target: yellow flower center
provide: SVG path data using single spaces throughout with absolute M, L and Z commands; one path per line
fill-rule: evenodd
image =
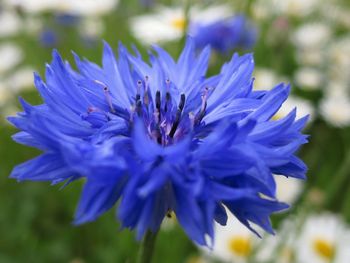
M 281 113 L 277 112 L 274 116 L 272 116 L 271 120 L 272 120 L 276 121 L 284 117 Z
M 179 18 L 175 18 L 171 21 L 171 25 L 175 28 L 182 31 L 183 30 L 185 29 L 186 24 L 186 20 L 184 18 L 178 17 Z
M 248 257 L 251 252 L 252 248 L 251 241 L 248 237 L 240 236 L 235 236 L 230 239 L 228 243 L 229 249 L 232 253 L 237 255 L 241 257 Z
M 294 260 L 294 254 L 293 250 L 287 247 L 283 248 L 282 247 L 281 256 L 283 260 L 283 262 L 293 262 Z
M 318 238 L 313 241 L 313 248 L 316 253 L 320 256 L 330 261 L 333 257 L 335 253 L 335 249 L 333 245 L 328 241 L 321 238 Z

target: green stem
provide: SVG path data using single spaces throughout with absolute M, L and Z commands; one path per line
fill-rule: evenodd
M 333 183 L 330 187 L 326 195 L 326 199 L 325 199 L 327 203 L 326 207 L 331 207 L 337 194 L 339 194 L 340 189 L 346 182 L 347 179 L 349 174 L 350 160 L 350 151 L 349 149 L 340 168 L 334 177 L 334 181 Z
M 152 262 L 152 258 L 155 245 L 156 237 L 157 237 L 157 233 L 152 233 L 151 231 L 147 231 L 147 232 L 141 245 L 139 253 L 138 263 L 150 263 Z
M 251 17 L 252 10 L 251 9 L 252 5 L 254 4 L 254 0 L 247 0 L 246 3 L 244 12 L 247 16 Z

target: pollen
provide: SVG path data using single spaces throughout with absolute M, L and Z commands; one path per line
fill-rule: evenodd
M 332 243 L 331 243 L 327 240 L 320 238 L 318 238 L 313 241 L 313 248 L 317 255 L 318 255 L 321 257 L 330 261 L 334 256 L 335 252 L 335 249 Z
M 175 18 L 171 21 L 171 25 L 175 28 L 182 31 L 183 30 L 185 29 L 186 24 L 186 20 L 184 18 L 178 17 L 179 18 Z
M 279 112 L 278 112 L 270 118 L 272 119 L 270 120 L 276 121 L 282 119 L 284 117 L 283 114 L 282 114 Z
M 251 252 L 252 248 L 251 242 L 250 238 L 242 236 L 235 236 L 231 238 L 230 239 L 228 243 L 229 250 L 234 254 L 245 258 L 249 256 Z

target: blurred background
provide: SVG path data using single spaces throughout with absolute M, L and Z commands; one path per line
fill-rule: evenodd
M 14 143 L 10 137 L 17 131 L 6 122 L 6 117 L 20 111 L 18 100 L 19 95 L 35 105 L 42 101 L 33 85 L 33 71 L 43 74 L 46 62 L 50 62 L 52 49 L 58 49 L 64 58 L 73 63 L 72 51 L 97 63 L 101 62 L 102 40 L 106 40 L 113 47 L 117 48 L 119 40 L 130 49 L 134 43 L 145 57 L 151 44 L 160 44 L 176 58 L 182 48 L 186 34 L 192 35 L 199 50 L 209 43 L 213 49 L 209 74 L 217 73 L 224 62 L 230 59 L 233 53 L 254 52 L 256 67 L 254 73 L 256 89 L 270 89 L 280 82 L 291 82 L 292 94 L 274 118 L 281 118 L 297 106 L 298 116 L 310 115 L 310 120 L 305 130 L 310 136 L 310 143 L 304 146 L 299 154 L 310 168 L 305 183 L 289 178 L 276 177 L 279 199 L 292 204 L 291 209 L 272 218 L 277 235 L 257 238 L 231 217 L 226 228 L 216 227 L 216 245 L 212 251 L 196 247 L 184 234 L 174 219 L 166 219 L 158 239 L 154 262 L 185 263 L 216 262 L 250 262 L 307 263 L 350 262 L 350 35 L 350 2 L 345 0 L 257 0 L 237 1 L 94 0 L 0 0 L 0 234 L 0 262 L 66 262 L 70 263 L 105 262 L 135 262 L 138 246 L 133 233 L 120 230 L 112 210 L 95 222 L 74 228 L 71 223 L 83 182 L 77 182 L 60 191 L 59 185 L 50 187 L 45 183 L 18 183 L 8 177 L 14 166 L 37 155 L 38 151 Z

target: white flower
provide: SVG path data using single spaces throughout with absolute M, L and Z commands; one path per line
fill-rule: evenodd
M 296 245 L 296 256 L 297 262 L 304 263 L 308 262 L 317 263 L 348 263 L 350 254 L 350 236 L 349 229 L 347 229 L 342 220 L 337 216 L 333 214 L 322 214 L 318 215 L 313 215 L 307 218 L 303 226 Z
M 321 4 L 320 1 L 316 0 L 282 0 L 284 1 L 278 0 L 274 0 L 275 7 L 279 13 L 286 14 L 292 16 L 300 17 L 309 15 L 310 14 Z
M 5 0 L 8 5 L 11 6 L 18 7 L 25 12 L 31 13 L 35 13 L 48 11 L 54 9 L 55 4 L 57 4 L 58 0 Z
M 316 11 L 320 4 L 320 0 L 259 0 L 254 2 L 254 4 L 252 7 L 254 16 L 260 19 L 265 19 L 270 17 L 284 15 L 282 16 L 304 17 Z
M 10 11 L 1 11 L 0 9 L 0 37 L 7 37 L 12 36 L 18 33 L 21 29 L 22 25 L 21 20 L 18 15 L 14 12 Z
M 330 68 L 330 77 L 333 79 L 342 80 L 350 82 L 349 72 L 350 70 L 350 34 L 343 37 L 332 42 L 328 47 L 326 51 L 326 55 L 328 59 L 328 64 Z
M 294 76 L 295 81 L 297 85 L 301 88 L 309 90 L 317 90 L 321 88 L 321 86 L 324 82 L 324 74 L 319 70 L 315 68 L 307 67 L 302 67 L 297 70 L 297 71 Z
M 346 93 L 341 91 L 342 90 L 337 90 L 336 94 L 331 94 L 325 93 L 325 96 L 320 103 L 320 110 L 321 114 L 326 121 L 330 124 L 334 126 L 341 127 L 350 126 L 350 100 Z
M 61 12 L 65 12 L 80 15 L 89 15 L 93 16 L 102 15 L 112 10 L 118 4 L 119 0 L 64 0 L 6 0 L 9 6 L 10 5 L 19 7 L 26 12 L 30 13 L 49 12 L 56 11 Z
M 299 119 L 307 115 L 311 115 L 309 117 L 309 123 L 314 119 L 315 115 L 315 110 L 312 104 L 308 101 L 304 99 L 293 96 L 289 96 L 287 100 L 284 102 L 282 106 L 272 119 L 276 119 L 275 120 L 282 118 L 286 116 L 295 108 L 297 108 L 296 118 Z
M 297 49 L 296 52 L 296 60 L 297 60 L 299 64 L 304 65 L 314 66 L 318 66 L 323 63 L 325 63 L 325 54 L 319 50 L 317 49 Z
M 144 15 L 136 17 L 131 20 L 131 29 L 134 35 L 138 38 L 148 43 L 156 43 L 164 41 L 169 41 L 177 39 L 182 36 L 185 25 L 185 19 L 183 14 L 183 10 L 179 8 L 162 8 L 155 14 Z
M 228 220 L 226 226 L 222 226 L 216 223 L 215 224 L 215 242 L 212 250 L 202 247 L 201 248 L 208 256 L 225 262 L 247 262 L 249 258 L 252 254 L 252 252 L 255 247 L 260 240 L 257 236 L 256 236 L 242 224 L 228 211 Z
M 21 49 L 13 43 L 5 43 L 1 45 L 0 46 L 0 73 L 3 73 L 11 69 L 17 65 L 22 61 L 23 57 L 23 53 Z
M 254 89 L 257 90 L 269 90 L 273 88 L 276 84 L 278 81 L 278 77 L 276 73 L 272 70 L 267 68 L 256 68 L 254 71 L 254 75 L 255 79 L 254 84 Z
M 321 9 L 321 13 L 322 17 L 329 19 L 331 23 L 335 23 L 345 27 L 350 28 L 350 19 L 349 12 L 350 12 L 349 8 L 345 5 L 338 5 L 340 4 L 336 2 L 338 1 L 329 1 L 328 3 L 324 2 L 321 6 L 320 4 Z
M 309 23 L 303 25 L 297 29 L 295 33 L 293 35 L 292 40 L 298 48 L 305 49 L 315 49 L 323 47 L 330 39 L 332 33 L 329 25 L 322 23 Z M 307 1 L 302 0 L 306 3 Z
M 302 180 L 291 177 L 287 177 L 279 175 L 274 175 L 274 178 L 276 182 L 276 187 L 277 191 L 276 192 L 276 196 L 278 201 L 283 202 L 290 204 L 293 204 L 300 195 L 303 189 L 303 181 L 300 181 Z
M 39 16 L 34 15 L 30 15 L 25 18 L 23 30 L 24 28 L 25 32 L 36 37 L 43 29 L 44 25 L 45 27 L 43 19 Z
M 105 29 L 104 24 L 101 20 L 102 19 L 89 17 L 84 19 L 83 19 L 82 23 L 79 25 L 79 29 L 81 33 L 85 36 L 91 37 L 95 38 L 101 36 Z
M 85 1 L 79 0 L 74 0 L 76 1 L 68 0 L 57 0 L 56 10 L 59 11 L 71 13 L 84 16 L 99 16 L 107 13 L 113 10 L 117 5 L 119 1 L 120 0 L 83 0 Z
M 139 39 L 149 44 L 170 41 L 178 39 L 183 35 L 185 29 L 186 23 L 183 9 L 174 7 L 170 8 L 164 7 L 158 7 L 158 10 L 152 14 L 143 15 L 132 18 L 130 22 L 131 32 Z M 226 6 L 216 6 L 205 9 L 200 9 L 196 7 L 192 7 L 190 11 L 190 23 L 196 23 L 207 24 L 229 16 L 231 13 L 230 9 Z
M 4 82 L 0 80 L 0 107 L 1 107 L 6 104 L 11 97 L 11 92 L 9 92 L 9 88 L 8 90 L 5 82 L 4 84 Z
M 14 92 L 18 92 L 24 89 L 32 88 L 33 86 L 33 75 L 34 69 L 30 67 L 26 67 L 17 70 L 7 78 L 8 87 Z
M 299 218 L 288 218 L 283 221 L 278 230 L 276 235 L 272 236 L 264 236 L 260 246 L 258 247 L 257 252 L 255 257 L 257 262 L 266 263 L 294 263 L 295 251 L 295 246 L 297 235 L 297 226 L 300 222 Z

